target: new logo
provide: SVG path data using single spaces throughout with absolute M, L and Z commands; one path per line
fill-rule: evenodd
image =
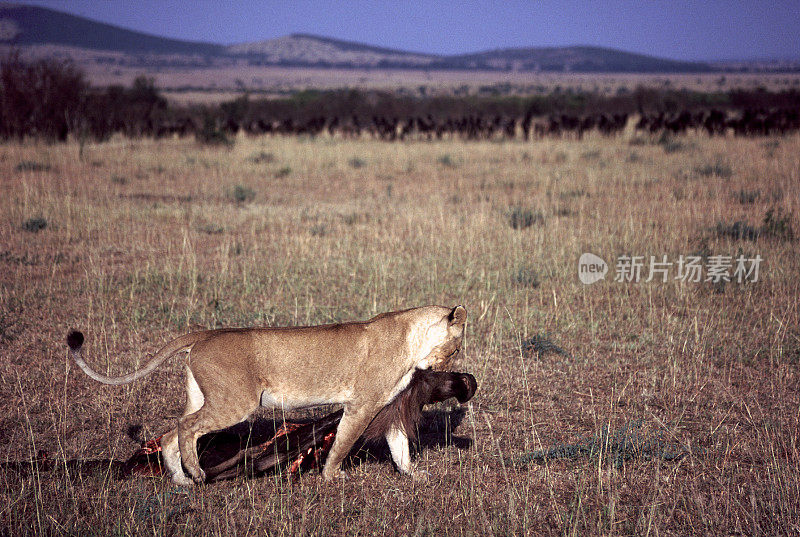
M 583 253 L 580 257 L 578 263 L 578 275 L 581 282 L 588 285 L 603 279 L 608 271 L 608 265 L 603 259 L 591 253 Z

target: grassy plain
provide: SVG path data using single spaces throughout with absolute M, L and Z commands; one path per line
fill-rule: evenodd
M 603 96 L 624 95 L 639 87 L 721 93 L 737 90 L 752 91 L 761 88 L 775 93 L 800 89 L 800 74 L 792 72 L 762 73 L 635 73 L 575 73 L 512 71 L 484 71 L 384 69 L 348 69 L 241 65 L 213 66 L 207 68 L 120 66 L 111 69 L 107 61 L 96 61 L 74 50 L 71 56 L 85 73 L 90 84 L 101 87 L 117 84 L 129 87 L 137 76 L 145 75 L 154 79 L 166 98 L 177 104 L 214 104 L 235 99 L 246 90 L 259 97 L 287 97 L 301 90 L 330 90 L 348 88 L 397 92 L 416 97 L 429 97 L 433 95 L 548 95 L 555 91 L 596 94 Z M 39 51 L 48 56 L 49 49 Z
M 800 323 L 796 216 L 800 210 L 800 139 L 725 139 L 691 135 L 661 142 L 626 135 L 609 140 L 593 134 L 582 141 L 389 143 L 332 139 L 238 138 L 232 148 L 200 146 L 192 140 L 119 140 L 88 147 L 30 144 L 0 146 L 0 462 L 25 461 L 46 451 L 57 467 L 48 473 L 33 465 L 0 467 L 0 534 L 374 535 L 795 534 L 800 530 Z M 67 460 L 125 459 L 138 445 L 125 434 L 129 424 L 143 424 L 145 437 L 165 432 L 183 406 L 181 359 L 174 359 L 145 381 L 122 387 L 99 386 L 70 364 L 63 341 L 68 328 L 86 331 L 88 361 L 113 374 L 129 371 L 170 338 L 197 327 L 305 324 L 367 318 L 378 312 L 431 303 L 466 305 L 471 318 L 460 370 L 474 373 L 479 393 L 465 411 L 443 405 L 432 412 L 416 462 L 432 475 L 425 486 L 399 476 L 388 461 L 369 457 L 348 470 L 349 480 L 327 485 L 313 472 L 296 483 L 280 475 L 183 490 L 159 479 L 113 480 L 107 466 L 79 466 Z M 670 281 L 613 282 L 617 256 L 739 255 L 763 257 L 758 283 L 697 283 Z M 582 252 L 596 253 L 610 264 L 607 279 L 587 287 L 577 279 L 577 261 Z M 596 436 L 591 454 L 568 447 Z M 562 445 L 544 462 L 536 453 Z M 630 426 L 636 434 L 601 435 Z M 548 341 L 566 351 L 549 353 Z
M 177 104 L 212 104 L 235 99 L 247 88 L 254 96 L 283 97 L 294 94 L 298 89 L 328 90 L 345 88 L 392 91 L 416 97 L 428 97 L 434 95 L 477 95 L 481 96 L 510 95 L 548 95 L 555 91 L 596 94 L 603 96 L 624 95 L 639 87 L 706 92 L 751 91 L 761 88 L 775 92 L 797 90 L 800 86 L 800 76 L 796 73 L 732 73 L 666 74 L 568 73 L 378 70 L 292 68 L 276 67 L 226 68 L 195 69 L 188 73 L 184 70 L 149 70 L 145 74 L 155 79 L 167 99 Z M 128 87 L 143 70 L 130 68 L 109 72 L 105 66 L 95 68 L 91 64 L 84 65 L 89 80 L 96 85 L 121 84 Z

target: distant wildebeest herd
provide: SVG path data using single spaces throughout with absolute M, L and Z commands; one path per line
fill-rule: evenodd
M 251 100 L 248 94 L 214 105 L 178 105 L 168 102 L 151 79 L 141 75 L 128 87 L 116 85 L 93 89 L 84 79 L 84 73 L 68 63 L 46 60 L 28 62 L 13 54 L 0 61 L 0 141 L 32 138 L 55 142 L 69 139 L 105 141 L 112 136 L 164 138 L 193 136 L 203 143 L 230 143 L 233 134 L 323 136 L 350 139 L 373 139 L 389 141 L 454 139 L 465 140 L 535 140 L 549 137 L 579 139 L 590 133 L 611 137 L 626 131 L 654 135 L 694 132 L 714 136 L 778 136 L 800 131 L 800 92 L 794 89 L 773 93 L 762 89 L 707 93 L 638 87 L 633 91 L 608 97 L 591 93 L 554 91 L 548 95 L 493 97 L 439 95 L 420 99 L 393 93 L 352 89 L 300 91 L 285 98 Z
M 591 114 L 583 115 L 555 114 L 540 118 L 529 113 L 521 117 L 476 114 L 457 117 L 435 117 L 431 114 L 401 118 L 374 115 L 368 119 L 354 115 L 345 117 L 320 115 L 308 119 L 256 117 L 238 121 L 230 119 L 216 121 L 213 128 L 233 136 L 243 130 L 248 135 L 325 136 L 352 139 L 368 138 L 387 141 L 456 139 L 467 140 L 528 140 L 548 137 L 559 138 L 582 139 L 586 133 L 597 132 L 605 137 L 619 135 L 629 123 L 630 114 Z M 762 109 L 747 109 L 740 112 L 732 112 L 716 109 L 670 113 L 641 113 L 634 126 L 635 132 L 655 134 L 667 133 L 676 135 L 691 132 L 705 133 L 710 136 L 762 136 L 785 135 L 800 131 L 800 110 L 781 108 L 772 110 Z M 154 126 L 153 133 L 156 137 L 184 136 L 198 133 L 201 129 L 193 119 L 188 117 L 176 122 L 169 122 Z
M 726 112 L 715 109 L 693 113 L 688 111 L 670 115 L 662 113 L 651 115 L 643 114 L 636 125 L 636 130 L 653 133 L 668 132 L 675 134 L 681 134 L 690 130 L 706 132 L 709 136 L 724 135 L 729 131 L 738 136 L 761 136 L 786 135 L 800 130 L 800 110 L 780 108 L 775 110 L 757 109 L 745 109 L 741 114 L 734 116 L 729 116 Z
M 487 117 L 479 114 L 456 117 L 451 116 L 438 118 L 429 113 L 425 116 L 413 116 L 405 118 L 373 116 L 369 120 L 353 116 L 342 118 L 335 116 L 328 118 L 319 116 L 303 122 L 290 119 L 279 121 L 267 121 L 260 119 L 241 125 L 226 123 L 223 128 L 234 134 L 243 128 L 248 134 L 319 135 L 340 136 L 344 138 L 355 138 L 366 137 L 388 141 L 457 139 L 470 140 L 515 139 L 521 137 L 528 141 L 531 137 L 558 136 L 571 134 L 581 138 L 584 132 L 596 129 L 606 135 L 616 134 L 624 128 L 628 118 L 627 114 L 574 116 L 563 115 L 537 120 L 530 114 L 521 118 L 497 115 Z

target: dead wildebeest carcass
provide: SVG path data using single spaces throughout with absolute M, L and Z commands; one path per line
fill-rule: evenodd
M 252 436 L 225 432 L 209 434 L 199 440 L 200 463 L 208 482 L 232 478 L 241 475 L 257 475 L 283 468 L 293 475 L 321 466 L 333 441 L 336 429 L 342 415 L 342 409 L 311 421 L 302 423 L 286 422 L 265 439 L 253 440 Z M 368 441 L 379 441 L 393 427 L 402 428 L 411 440 L 415 440 L 424 405 L 444 401 L 452 397 L 463 403 L 471 399 L 478 387 L 473 374 L 417 370 L 408 386 L 373 419 L 362 437 Z M 160 475 L 163 471 L 160 456 L 160 437 L 148 441 L 125 462 L 122 469 L 122 475 Z

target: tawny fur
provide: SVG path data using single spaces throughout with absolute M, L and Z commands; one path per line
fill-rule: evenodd
M 343 404 L 344 412 L 322 474 L 328 480 L 339 475 L 342 460 L 376 415 L 408 385 L 415 369 L 446 369 L 460 348 L 467 311 L 462 307 L 428 306 L 383 314 L 366 321 L 308 327 L 231 329 L 198 332 L 179 337 L 166 345 L 142 369 L 121 377 L 107 377 L 92 370 L 81 357 L 83 337 L 79 332 L 71 332 L 67 341 L 76 363 L 92 378 L 107 384 L 124 384 L 144 377 L 171 356 L 182 351 L 188 351 L 186 383 L 187 404 L 178 426 L 162 438 L 164 461 L 176 483 L 190 484 L 180 465 L 185 467 L 195 482 L 204 482 L 205 476 L 199 464 L 196 448 L 197 439 L 204 434 L 231 426 L 247 418 L 260 404 L 291 409 L 327 404 Z M 399 426 L 386 433 L 395 462 L 402 473 L 413 473 L 408 454 L 408 431 Z

